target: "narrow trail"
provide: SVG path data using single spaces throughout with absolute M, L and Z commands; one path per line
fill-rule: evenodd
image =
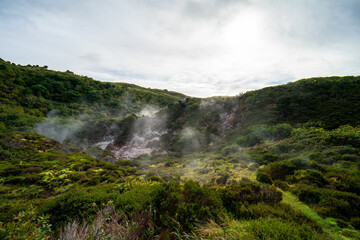
M 307 205 L 301 202 L 296 196 L 289 192 L 282 191 L 283 195 L 283 199 L 282 201 L 287 204 L 294 208 L 296 210 L 300 211 L 306 215 L 308 217 L 316 222 L 320 225 L 322 226 L 323 230 L 327 233 L 335 240 L 349 240 L 354 238 L 349 238 L 344 236 L 340 234 L 341 229 L 335 225 L 332 224 L 328 221 L 320 216 L 313 210 Z

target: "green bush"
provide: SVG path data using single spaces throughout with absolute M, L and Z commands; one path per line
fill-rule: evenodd
M 275 240 L 312 240 L 323 239 L 328 238 L 322 234 L 315 231 L 312 228 L 305 224 L 298 223 L 285 221 L 281 219 L 271 218 L 258 218 L 260 219 L 249 221 L 246 225 L 246 230 L 250 232 L 250 234 L 254 236 L 254 239 Z
M 284 191 L 289 191 L 290 188 L 287 182 L 278 180 L 275 180 L 273 183 L 273 185 L 279 188 Z
M 292 128 L 289 124 L 283 123 L 284 124 L 279 124 L 271 126 L 263 125 L 253 126 L 248 129 L 248 134 L 238 137 L 235 142 L 239 145 L 245 147 L 251 147 L 269 140 L 278 140 L 286 138 L 290 136 L 292 129 Z
M 323 187 L 329 183 L 325 180 L 325 179 L 320 171 L 309 169 L 305 169 L 307 170 L 297 170 L 294 172 L 294 176 L 293 180 L 297 182 L 298 183 L 302 183 L 311 185 L 315 185 L 319 187 Z
M 51 231 L 51 226 L 48 221 L 48 216 L 39 216 L 36 210 L 31 206 L 25 211 L 22 211 L 17 214 L 11 222 L 4 223 L 0 222 L 0 238 L 2 239 L 21 240 L 25 239 L 34 240 L 50 239 Z
M 355 229 L 360 230 L 360 217 L 353 217 L 355 218 L 351 218 L 351 224 Z
M 299 200 L 308 204 L 317 204 L 321 201 L 322 197 L 321 193 L 317 192 L 318 191 L 313 191 L 308 188 L 304 188 L 302 189 L 296 191 L 298 192 L 296 192 L 299 198 Z
M 269 176 L 265 173 L 261 171 L 258 171 L 256 176 L 256 180 L 262 183 L 271 184 L 272 184 L 272 181 Z
M 341 219 L 337 219 L 336 222 L 336 223 L 340 228 L 344 228 L 349 226 L 347 222 Z
M 155 223 L 160 226 L 167 228 L 174 226 L 174 223 L 170 217 L 171 216 L 175 216 L 180 202 L 180 182 L 170 182 L 168 183 L 163 183 L 155 188 L 152 194 L 152 204 L 155 210 L 156 210 Z
M 263 217 L 264 218 L 269 217 L 281 219 L 288 221 L 292 221 L 298 223 L 305 224 L 309 226 L 313 229 L 317 231 L 321 231 L 321 226 L 320 226 L 314 221 L 310 219 L 304 214 L 301 212 L 295 210 L 289 205 L 281 203 L 279 203 L 271 205 L 260 202 L 259 203 L 248 206 L 248 214 L 251 216 L 250 219 L 255 219 Z
M 277 140 L 282 139 L 289 137 L 292 131 L 292 128 L 290 124 L 282 123 L 283 124 L 279 124 L 275 125 L 272 127 L 274 132 L 275 137 Z
M 348 238 L 349 239 L 354 239 L 358 240 L 360 239 L 360 235 L 358 231 L 354 230 L 356 231 L 348 229 L 344 229 L 341 231 L 341 235 Z
M 110 187 L 108 188 L 104 186 L 100 187 L 78 189 L 68 192 L 57 197 L 53 199 L 48 200 L 40 209 L 40 213 L 49 215 L 51 217 L 49 219 L 51 224 L 56 227 L 60 226 L 66 222 L 76 218 L 81 219 L 91 219 L 94 213 L 99 210 L 99 207 L 111 200 L 113 201 L 116 197 L 116 190 Z
M 244 211 L 245 215 L 249 215 L 246 209 L 248 205 L 255 204 L 261 202 L 268 204 L 274 204 L 278 203 L 282 200 L 282 196 L 281 192 L 277 191 L 273 186 L 261 186 L 260 184 L 251 182 L 251 183 L 241 182 L 237 185 L 229 185 L 224 188 L 220 190 L 223 204 L 227 211 L 236 217 L 240 218 L 244 217 Z
M 360 197 L 353 193 L 343 192 L 332 189 L 319 188 L 307 185 L 297 185 L 292 191 L 298 196 L 300 200 L 308 204 L 314 205 L 317 212 L 321 215 L 327 217 L 332 217 L 341 219 L 348 220 L 353 217 L 357 217 L 357 213 L 360 211 Z
M 180 224 L 181 228 L 186 231 L 190 230 L 195 227 L 195 224 L 199 223 L 203 223 L 210 219 L 218 220 L 222 214 L 223 208 L 221 203 L 221 199 L 217 195 L 215 191 L 205 186 L 200 186 L 199 182 L 190 181 L 186 181 L 182 189 L 179 182 L 173 182 L 163 183 L 157 186 L 152 194 L 153 196 L 153 206 L 156 211 L 155 223 L 163 228 L 176 228 L 178 227 L 177 223 Z
M 294 158 L 292 159 L 274 162 L 267 165 L 264 171 L 269 174 L 269 177 L 273 180 L 285 180 L 287 175 L 293 175 L 296 170 L 300 170 L 309 168 L 313 165 L 307 160 L 300 158 Z
M 330 183 L 336 190 L 355 193 L 355 194 L 360 195 L 360 177 L 355 175 L 350 172 L 340 169 L 329 168 L 327 173 L 325 173 L 325 178 L 329 179 Z

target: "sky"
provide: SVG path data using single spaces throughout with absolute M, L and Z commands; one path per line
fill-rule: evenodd
M 223 95 L 234 95 L 255 89 L 282 84 L 304 78 L 326 76 L 360 75 L 360 0 L 60 0 L 0 0 L 0 58 L 19 64 L 46 65 L 51 69 L 62 71 L 69 70 L 77 74 L 84 75 L 103 81 L 135 83 L 140 86 L 178 91 L 191 96 L 204 97 Z

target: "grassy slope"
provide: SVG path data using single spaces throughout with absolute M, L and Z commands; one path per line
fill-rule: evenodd
M 322 226 L 323 228 L 333 239 L 338 240 L 349 239 L 337 232 L 341 229 L 336 226 L 336 223 L 331 225 L 328 221 L 320 216 L 315 212 L 310 207 L 298 200 L 298 198 L 292 194 L 288 192 L 283 192 L 283 202 L 288 204 L 291 206 L 295 209 L 302 212 L 311 219 L 312 219 Z
M 136 175 L 136 170 L 130 167 L 121 167 L 91 157 L 81 152 L 76 148 L 72 148 L 62 145 L 57 142 L 34 133 L 20 132 L 16 132 L 12 134 L 4 134 L 0 135 L 0 178 L 1 176 L 0 190 L 1 194 L 0 201 L 1 216 L 0 221 L 9 221 L 17 210 L 26 208 L 30 204 L 37 206 L 41 205 L 45 200 L 82 187 L 96 185 L 101 183 L 106 184 L 113 183 L 122 179 L 130 175 Z

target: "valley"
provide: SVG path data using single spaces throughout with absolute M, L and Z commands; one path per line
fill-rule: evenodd
M 232 97 L 197 98 L 166 90 L 144 88 L 131 84 L 101 82 L 69 72 L 60 72 L 37 66 L 22 66 L 0 59 L 0 239 L 67 239 L 76 235 L 78 239 L 360 239 L 360 76 L 352 76 L 303 79 L 285 84 L 242 93 Z

